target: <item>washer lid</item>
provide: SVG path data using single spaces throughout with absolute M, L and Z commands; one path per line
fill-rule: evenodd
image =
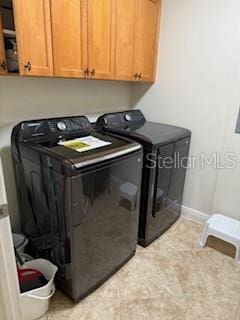
M 53 146 L 40 146 L 35 145 L 32 149 L 37 150 L 41 153 L 39 154 L 44 154 L 48 156 L 49 161 L 53 162 L 57 161 L 61 166 L 68 170 L 73 171 L 93 165 L 120 157 L 142 149 L 141 145 L 136 142 L 123 138 L 114 136 L 104 133 L 93 132 L 92 136 L 111 143 L 108 145 L 87 151 L 79 152 L 71 148 L 56 144 Z M 53 170 L 54 168 L 56 171 L 56 167 L 53 166 Z

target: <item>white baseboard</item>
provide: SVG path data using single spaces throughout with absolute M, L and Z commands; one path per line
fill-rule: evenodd
M 181 215 L 183 217 L 190 220 L 198 222 L 204 224 L 206 221 L 210 216 L 209 214 L 202 212 L 192 208 L 186 206 L 182 206 Z

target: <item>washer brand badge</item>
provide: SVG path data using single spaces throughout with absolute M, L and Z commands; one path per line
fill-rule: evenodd
M 42 124 L 40 123 L 31 123 L 26 126 L 31 127 L 39 126 Z
M 33 137 L 38 136 L 43 136 L 45 134 L 41 132 L 42 133 L 33 133 L 32 135 Z

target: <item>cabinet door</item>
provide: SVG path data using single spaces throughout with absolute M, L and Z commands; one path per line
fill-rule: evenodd
M 53 76 L 52 47 L 50 14 L 50 4 L 49 0 L 14 0 L 14 12 L 17 36 L 17 40 L 19 56 L 19 66 L 21 75 L 38 76 Z
M 6 74 L 7 72 L 7 68 L 5 52 L 4 40 L 2 30 L 3 30 L 2 27 L 1 12 L 0 15 L 0 74 L 3 75 L 1 74 Z
M 81 78 L 85 77 L 87 66 L 87 5 L 86 0 L 51 0 L 52 31 L 53 43 L 54 70 L 54 74 L 58 76 L 69 77 L 76 77 Z
M 137 6 L 138 0 L 122 0 L 117 2 L 116 27 L 116 79 L 123 80 L 134 80 L 135 78 L 134 76 L 136 72 L 134 69 L 135 42 L 136 23 L 137 13 Z
M 115 51 L 115 27 L 116 5 L 116 0 L 88 0 L 88 56 L 90 72 L 90 77 L 98 79 L 114 79 Z
M 156 62 L 158 46 L 158 36 L 161 0 L 138 0 L 138 17 L 136 37 L 136 44 L 135 67 L 136 71 L 139 75 L 139 80 L 148 81 L 155 81 Z

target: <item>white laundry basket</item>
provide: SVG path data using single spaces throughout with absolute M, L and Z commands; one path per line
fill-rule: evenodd
M 57 267 L 50 262 L 46 260 L 42 259 L 38 259 L 26 262 L 23 267 L 28 268 L 35 269 L 41 272 L 45 277 L 48 282 L 45 286 L 20 294 L 20 300 L 23 320 L 34 320 L 39 318 L 47 312 L 49 308 L 49 303 L 51 299 L 55 292 L 54 278 L 57 271 Z

